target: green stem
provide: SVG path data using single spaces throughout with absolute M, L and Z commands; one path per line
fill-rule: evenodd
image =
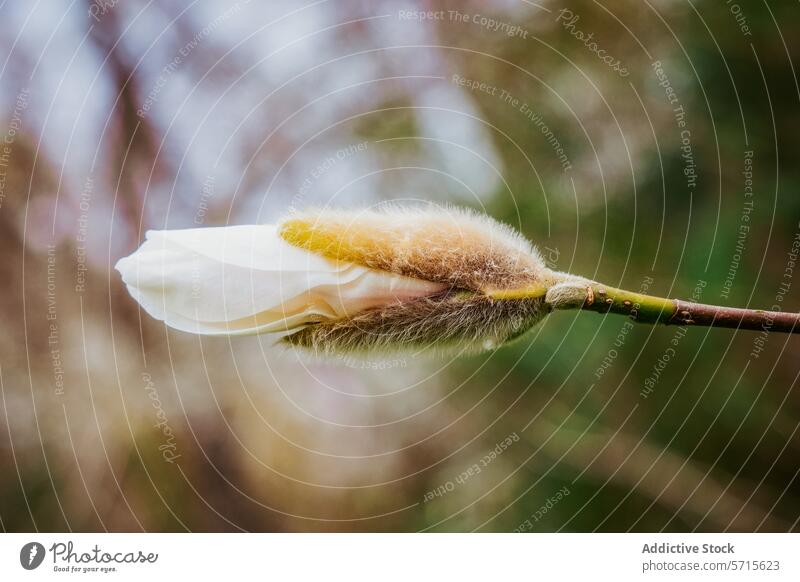
M 578 309 L 600 313 L 612 313 L 625 315 L 639 323 L 691 326 L 698 326 L 770 331 L 790 333 L 800 333 L 800 313 L 796 313 L 737 308 L 697 303 L 642 294 L 609 286 L 563 273 L 550 273 L 544 283 L 518 289 L 494 290 L 486 293 L 497 300 L 514 300 L 542 298 L 551 309 Z
M 652 296 L 607 286 L 594 282 L 588 282 L 584 285 L 570 284 L 575 290 L 581 289 L 571 300 L 554 305 L 555 308 L 574 308 L 601 313 L 612 313 L 625 315 L 637 322 L 653 324 L 659 323 L 668 325 L 699 326 L 800 333 L 800 313 L 795 313 L 737 308 L 704 304 Z
M 667 324 L 672 323 L 677 308 L 675 300 L 642 294 L 591 282 L 585 289 L 584 299 L 579 308 L 584 310 L 602 313 L 612 313 L 626 315 L 638 322 L 654 324 L 659 323 Z

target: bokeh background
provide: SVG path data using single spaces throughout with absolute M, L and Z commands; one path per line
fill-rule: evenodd
M 797 252 L 800 233 L 800 91 L 796 74 L 798 2 L 734 1 L 376 1 L 37 1 L 9 0 L 0 4 L 0 430 L 0 527 L 7 531 L 797 531 L 800 517 L 800 340 L 786 335 L 699 329 L 632 327 L 619 317 L 560 312 L 514 345 L 478 356 L 438 359 L 421 353 L 374 360 L 311 361 L 272 348 L 270 338 L 201 338 L 169 330 L 139 310 L 111 266 L 135 249 L 148 229 L 270 222 L 294 208 L 316 205 L 356 206 L 399 200 L 471 206 L 519 228 L 540 246 L 551 266 L 636 290 L 729 305 L 800 310 Z

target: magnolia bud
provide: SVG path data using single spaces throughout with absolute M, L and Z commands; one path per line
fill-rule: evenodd
M 116 264 L 132 296 L 154 317 L 179 330 L 208 335 L 277 334 L 284 342 L 323 354 L 429 348 L 474 351 L 492 348 L 523 334 L 555 307 L 575 305 L 586 296 L 586 280 L 547 269 L 537 251 L 517 232 L 483 215 L 460 209 L 415 209 L 388 207 L 380 211 L 313 211 L 293 216 L 277 225 L 244 226 L 149 232 L 143 246 Z

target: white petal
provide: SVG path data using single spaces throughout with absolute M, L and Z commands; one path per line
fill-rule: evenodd
M 348 317 L 363 310 L 436 293 L 447 286 L 325 258 L 285 243 L 273 225 L 252 225 L 167 231 L 149 231 L 142 246 L 130 256 L 119 260 L 116 266 L 131 294 L 149 314 L 170 326 L 188 332 L 211 335 L 237 335 L 271 332 L 277 333 L 295 331 L 310 323 Z

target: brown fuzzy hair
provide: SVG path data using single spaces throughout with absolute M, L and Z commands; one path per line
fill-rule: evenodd
M 279 234 L 289 243 L 326 257 L 426 280 L 447 283 L 455 288 L 483 291 L 491 289 L 513 289 L 537 283 L 547 271 L 539 254 L 523 236 L 513 229 L 487 216 L 470 210 L 449 207 L 415 208 L 389 206 L 376 210 L 309 210 L 294 215 L 280 224 Z
M 467 352 L 474 353 L 495 348 L 521 335 L 537 323 L 549 311 L 542 298 L 519 300 L 494 300 L 486 296 L 472 293 L 446 292 L 441 294 L 383 308 L 367 310 L 350 318 L 315 324 L 284 338 L 284 342 L 293 346 L 305 348 L 318 355 L 333 355 L 339 353 L 381 353 L 413 350 L 430 348 L 439 353 Z

